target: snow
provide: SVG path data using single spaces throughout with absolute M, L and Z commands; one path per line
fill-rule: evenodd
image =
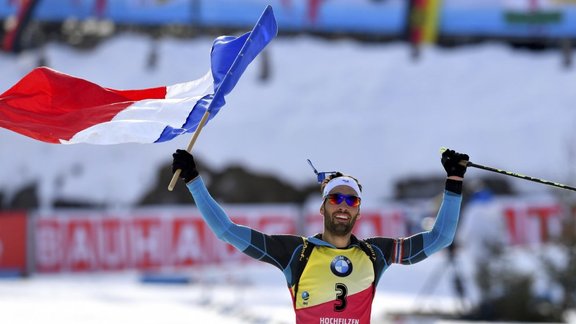
M 290 295 L 281 272 L 269 265 L 251 263 L 241 267 L 209 267 L 192 269 L 187 275 L 195 279 L 192 283 L 183 285 L 167 284 L 144 284 L 140 282 L 141 274 L 129 272 L 118 273 L 41 275 L 35 275 L 29 278 L 13 280 L 5 279 L 0 280 L 0 321 L 4 323 L 39 323 L 37 319 L 42 319 L 41 323 L 69 324 L 84 323 L 171 323 L 295 323 Z M 389 270 L 381 282 L 373 307 L 373 323 L 388 323 L 391 312 L 402 313 L 415 310 L 428 311 L 432 310 L 453 311 L 459 306 L 450 293 L 448 284 L 441 281 L 436 289 L 422 292 L 422 287 L 431 282 L 428 269 L 441 270 L 443 255 L 431 258 L 424 264 L 407 267 L 398 266 Z M 410 287 L 401 287 L 400 283 L 410 282 Z M 406 280 L 409 272 L 412 280 Z
M 204 162 L 216 169 L 238 162 L 255 171 L 276 174 L 297 186 L 312 183 L 315 178 L 305 159 L 310 158 L 319 170 L 340 170 L 358 177 L 364 186 L 364 201 L 382 201 L 392 197 L 393 182 L 408 176 L 443 175 L 438 152 L 442 146 L 468 153 L 474 162 L 566 183 L 575 183 L 575 110 L 574 71 L 562 69 L 559 51 L 533 53 L 513 50 L 503 45 L 489 44 L 452 49 L 426 48 L 421 61 L 412 62 L 405 44 L 361 44 L 350 40 L 328 41 L 306 37 L 276 38 L 268 48 L 272 66 L 270 82 L 258 80 L 260 60 L 254 61 L 227 100 L 227 105 L 203 131 L 193 151 Z M 214 323 L 293 323 L 290 298 L 281 273 L 273 267 L 252 263 L 243 267 L 191 269 L 190 274 L 202 281 L 182 286 L 141 284 L 136 273 L 37 275 L 30 278 L 0 281 L 0 322 L 5 323 L 60 323 Z M 169 185 L 155 180 L 157 168 L 170 163 L 173 150 L 187 146 L 188 135 L 164 144 L 148 145 L 129 144 L 110 146 L 71 145 L 48 145 L 2 129 L 0 133 L 1 166 L 0 171 L 0 191 L 9 195 L 37 181 L 42 208 L 50 208 L 56 198 L 76 199 L 113 206 L 132 206 L 152 187 Z M 146 59 L 153 41 L 141 35 L 124 34 L 107 41 L 92 51 L 77 51 L 63 45 L 49 44 L 45 49 L 50 67 L 113 88 L 141 88 L 182 82 L 202 76 L 208 69 L 208 57 L 212 39 L 203 37 L 190 40 L 160 39 L 158 68 L 146 69 Z M 456 306 L 448 275 L 444 275 L 445 255 L 441 252 L 422 263 L 410 267 L 394 266 L 382 278 L 373 308 L 374 323 L 385 323 L 384 314 L 427 307 L 454 310 Z M 0 91 L 6 90 L 34 67 L 35 52 L 16 57 L 0 53 Z M 513 180 L 516 189 L 524 193 L 547 192 L 547 186 Z M 443 275 L 432 291 L 423 291 L 437 275 Z M 485 171 L 469 170 L 467 177 L 476 177 Z
M 503 45 L 490 44 L 453 49 L 427 48 L 420 62 L 412 62 L 405 44 L 360 44 L 350 40 L 328 41 L 304 37 L 276 38 L 269 46 L 272 76 L 268 83 L 258 79 L 260 60 L 254 61 L 227 100 L 227 104 L 220 113 L 203 131 L 192 151 L 211 167 L 219 169 L 236 162 L 258 172 L 273 173 L 296 185 L 311 184 L 315 179 L 305 159 L 310 158 L 319 170 L 340 170 L 356 176 L 363 183 L 365 200 L 381 201 L 392 197 L 393 182 L 408 176 L 441 175 L 443 171 L 439 162 L 439 148 L 449 147 L 469 154 L 474 162 L 560 182 L 574 182 L 575 134 L 573 72 L 562 68 L 560 54 L 556 51 L 535 53 L 515 51 Z M 167 186 L 154 180 L 157 168 L 170 162 L 172 151 L 187 146 L 190 136 L 183 136 L 171 142 L 154 145 L 129 144 L 112 146 L 70 145 L 48 145 L 5 130 L 0 130 L 0 151 L 12 152 L 0 171 L 0 191 L 13 193 L 27 184 L 38 180 L 42 207 L 48 207 L 58 197 L 127 207 L 137 202 L 151 186 Z M 202 76 L 208 69 L 211 38 L 185 40 L 163 39 L 158 42 L 159 60 L 157 70 L 146 69 L 146 58 L 153 42 L 144 36 L 125 34 L 105 42 L 92 51 L 75 51 L 62 45 L 50 44 L 45 50 L 49 65 L 57 70 L 87 79 L 108 87 L 124 89 L 150 87 L 187 81 Z M 0 55 L 0 89 L 8 89 L 33 67 L 33 53 L 23 57 Z M 527 192 L 545 190 L 544 186 L 524 183 L 516 189 Z M 470 170 L 469 177 L 485 172 Z

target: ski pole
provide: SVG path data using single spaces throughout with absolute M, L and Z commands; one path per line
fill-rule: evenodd
M 563 184 L 542 179 L 529 176 L 512 172 L 499 169 L 491 167 L 478 164 L 468 161 L 467 163 L 467 167 L 474 167 L 480 169 L 498 173 L 518 178 L 535 182 L 556 187 L 568 190 L 576 191 L 576 188 L 574 187 Z
M 499 169 L 495 168 L 474 163 L 470 161 L 467 161 L 466 166 L 469 167 L 473 167 L 484 170 L 502 174 L 518 178 L 535 182 L 556 187 L 567 190 L 576 191 L 576 188 L 571 186 L 538 178 L 533 177 L 521 174 Z M 440 150 L 441 154 L 448 149 L 443 147 Z

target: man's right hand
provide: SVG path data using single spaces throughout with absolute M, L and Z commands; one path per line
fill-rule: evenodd
M 193 157 L 190 153 L 185 150 L 177 149 L 173 155 L 172 172 L 175 173 L 179 169 L 181 170 L 180 177 L 187 183 L 196 178 L 199 174 Z

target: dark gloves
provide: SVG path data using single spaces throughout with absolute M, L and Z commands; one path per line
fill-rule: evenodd
M 447 173 L 447 176 L 453 176 L 464 177 L 465 172 L 467 167 L 466 164 L 469 160 L 469 156 L 467 154 L 463 154 L 453 151 L 455 150 L 446 149 L 442 154 L 441 162 L 443 166 Z M 460 163 L 464 160 L 465 162 Z
M 193 157 L 190 153 L 185 150 L 177 149 L 173 156 L 172 172 L 175 173 L 179 169 L 181 170 L 180 177 L 187 183 L 196 178 L 199 174 Z

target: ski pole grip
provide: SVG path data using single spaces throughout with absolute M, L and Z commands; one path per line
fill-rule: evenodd
M 471 166 L 475 166 L 474 165 L 472 162 L 464 160 L 462 160 L 458 163 L 461 165 L 465 167 Z M 445 147 L 441 147 L 440 150 L 440 154 L 442 154 L 448 149 Z

